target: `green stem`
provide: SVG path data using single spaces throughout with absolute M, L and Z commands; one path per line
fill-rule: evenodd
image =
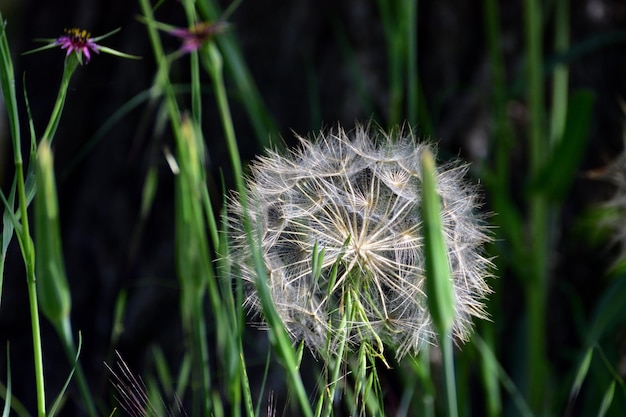
M 426 343 L 423 348 L 420 350 L 418 363 L 414 364 L 414 371 L 422 383 L 421 397 L 420 402 L 422 412 L 420 415 L 427 417 L 435 417 L 435 407 L 434 396 L 432 387 L 433 379 L 431 373 L 431 347 Z
M 41 341 L 40 328 L 37 299 L 37 292 L 33 273 L 32 280 L 29 272 L 28 287 L 28 291 L 31 319 L 31 323 L 33 342 L 35 372 L 36 384 L 38 417 L 46 417 L 45 394 L 45 390 L 43 370 L 43 359 Z
M 40 325 L 38 309 L 37 292 L 34 271 L 34 267 L 32 268 L 27 266 L 27 272 L 28 292 L 31 321 L 31 326 L 33 341 L 33 347 L 36 385 L 37 399 L 37 408 L 39 417 L 46 417 L 46 412 L 45 389 L 43 367 L 43 360 Z M 32 248 L 32 243 L 27 235 L 24 244 Z
M 527 339 L 528 363 L 528 394 L 531 407 L 537 412 L 542 409 L 545 396 L 546 371 L 545 342 L 545 306 L 547 271 L 548 224 L 547 220 L 548 208 L 544 197 L 539 194 L 533 194 L 530 203 L 530 212 L 532 252 L 532 269 L 530 278 L 526 286 L 526 300 L 528 304 L 528 335 Z M 544 134 L 543 113 L 542 54 L 541 46 L 542 36 L 540 4 L 537 0 L 527 0 L 524 4 L 524 15 L 527 63 L 528 103 L 530 115 L 529 136 L 529 151 L 531 175 L 536 175 L 543 166 L 549 145 Z
M 454 362 L 452 336 L 451 332 L 447 334 L 442 334 L 440 338 L 440 344 L 441 344 L 445 386 L 448 417 L 458 417 L 458 410 Z
M 202 55 L 208 58 L 203 62 L 212 79 L 219 111 L 225 136 L 236 185 L 236 189 L 240 192 L 244 188 L 243 173 L 240 156 L 236 140 L 234 127 L 229 106 L 223 76 L 223 66 L 222 57 L 216 45 L 212 42 L 207 44 L 207 48 L 206 53 Z
M 502 234 L 507 237 L 519 235 L 519 229 L 516 224 L 503 220 L 512 216 L 507 199 L 510 194 L 509 153 L 512 134 L 506 108 L 506 82 L 504 62 L 501 46 L 501 35 L 499 25 L 499 17 L 500 13 L 497 0 L 484 0 L 483 4 L 485 27 L 491 75 L 492 95 L 492 103 L 495 115 L 494 132 L 494 155 L 495 165 L 493 169 L 490 193 L 493 199 L 494 212 L 503 214 L 498 218 L 503 219 L 501 224 Z M 492 417 L 500 416 L 502 412 L 502 402 L 497 374 L 493 369 L 492 363 L 481 357 L 482 376 L 485 389 L 485 399 L 487 416 Z M 493 323 L 486 322 L 481 325 L 486 342 L 492 351 L 496 351 L 495 340 L 495 331 Z M 520 238 L 506 238 L 514 253 L 522 254 L 524 243 Z M 494 282 L 494 296 L 491 301 L 492 310 L 494 317 L 498 316 L 497 312 L 500 305 L 497 295 L 498 282 Z
M 417 17 L 418 1 L 414 0 L 404 0 L 404 13 L 406 16 L 406 44 L 407 64 L 407 119 L 411 127 L 417 126 L 419 118 L 418 114 L 419 92 L 418 72 L 417 41 L 418 34 L 417 29 L 418 21 Z
M 195 339 L 194 344 L 197 348 L 197 356 L 195 364 L 203 371 L 199 372 L 201 379 L 202 377 L 201 386 L 203 392 L 200 393 L 200 397 L 203 397 L 202 409 L 206 417 L 211 416 L 211 404 L 210 389 L 211 385 L 209 368 L 210 369 L 207 339 L 206 328 L 203 314 L 204 308 L 204 291 L 196 298 L 197 305 L 194 309 L 195 314 L 194 315 L 195 326 L 194 337 Z
M 405 40 L 403 23 L 409 23 L 399 14 L 405 10 L 396 11 L 393 2 L 389 2 L 385 0 L 379 0 L 378 4 L 384 31 L 387 49 L 389 88 L 389 97 L 388 124 L 393 126 L 399 123 L 403 97 L 403 52 Z
M 217 37 L 215 39 L 225 58 L 226 65 L 236 87 L 238 91 L 238 96 L 247 98 L 242 103 L 249 117 L 257 138 L 258 144 L 264 147 L 270 146 L 269 138 L 278 130 L 267 110 L 257 89 L 253 79 L 246 65 L 239 46 L 234 37 L 227 33 Z M 235 10 L 240 0 L 233 1 L 224 15 L 220 10 L 217 1 L 213 0 L 195 2 L 201 15 L 205 19 L 215 21 L 227 17 L 229 13 Z
M 200 82 L 199 59 L 197 50 L 190 53 L 191 94 L 191 101 L 192 117 L 195 123 L 199 126 L 201 126 L 201 117 L 202 109 L 201 94 L 202 88 Z M 187 21 L 190 27 L 196 24 L 195 1 L 189 0 L 185 0 L 183 3 L 185 9 Z
M 565 63 L 560 63 L 555 66 L 553 78 L 550 135 L 550 140 L 553 147 L 562 139 L 565 128 L 567 112 L 569 70 Z M 555 6 L 555 37 L 554 41 L 555 53 L 563 53 L 569 46 L 569 0 L 557 0 Z
M 27 206 L 23 168 L 23 162 L 17 159 L 15 165 L 16 166 L 18 197 L 21 217 L 22 229 L 18 234 L 18 238 L 21 248 L 25 264 L 27 276 L 27 282 L 31 323 L 31 328 L 33 340 L 33 347 L 37 400 L 38 416 L 44 417 L 46 413 L 45 400 L 45 390 L 43 364 L 43 358 L 41 340 L 41 333 L 38 308 L 37 292 L 35 274 L 35 257 L 34 248 L 29 229 Z
M 56 132 L 61 116 L 71 77 L 76 68 L 78 67 L 79 63 L 78 59 L 74 53 L 72 53 L 66 57 L 63 74 L 56 101 L 49 122 L 42 138 L 44 140 L 51 142 Z

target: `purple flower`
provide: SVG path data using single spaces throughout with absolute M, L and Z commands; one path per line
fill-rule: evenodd
M 174 28 L 167 31 L 170 35 L 174 36 L 182 40 L 181 52 L 188 53 L 195 51 L 201 47 L 203 43 L 209 40 L 213 35 L 223 33 L 228 26 L 226 22 L 222 21 L 218 21 L 214 23 L 208 22 L 199 22 L 190 28 L 189 29 L 179 28 Z
M 140 57 L 135 56 L 120 52 L 102 45 L 98 44 L 99 41 L 119 31 L 119 28 L 112 31 L 104 35 L 92 38 L 90 33 L 86 30 L 77 28 L 64 29 L 65 34 L 57 38 L 49 39 L 37 39 L 37 41 L 48 43 L 41 47 L 25 52 L 24 55 L 33 53 L 52 48 L 59 47 L 66 50 L 66 57 L 68 57 L 74 52 L 79 63 L 83 64 L 83 54 L 86 58 L 86 64 L 90 61 L 92 52 L 98 54 L 102 52 L 125 58 L 134 59 L 139 59 Z
M 91 34 L 84 29 L 73 28 L 64 30 L 65 34 L 57 39 L 56 39 L 55 44 L 61 46 L 61 48 L 67 50 L 66 56 L 68 56 L 74 51 L 76 51 L 80 61 L 83 54 L 86 58 L 86 63 L 89 63 L 91 56 L 90 51 L 97 53 L 99 53 L 100 46 L 91 38 Z

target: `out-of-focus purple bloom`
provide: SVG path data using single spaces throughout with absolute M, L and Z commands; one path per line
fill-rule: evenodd
M 89 63 L 91 56 L 91 52 L 99 53 L 100 46 L 91 38 L 91 34 L 84 29 L 72 28 L 64 30 L 65 34 L 55 40 L 55 44 L 67 50 L 66 56 L 70 55 L 73 51 L 76 51 L 80 61 L 83 54 L 86 58 L 86 63 Z
M 189 29 L 179 28 L 174 28 L 167 31 L 170 35 L 177 37 L 182 40 L 181 50 L 185 53 L 189 53 L 197 50 L 214 35 L 219 34 L 224 32 L 228 26 L 228 23 L 221 21 L 215 22 L 199 22 L 190 28 Z

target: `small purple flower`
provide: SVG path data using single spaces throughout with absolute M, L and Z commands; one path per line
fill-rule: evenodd
M 101 52 L 125 58 L 134 59 L 141 59 L 139 57 L 124 53 L 98 44 L 99 41 L 119 31 L 119 28 L 112 31 L 104 35 L 92 38 L 90 33 L 86 30 L 77 28 L 64 29 L 65 34 L 57 38 L 49 39 L 36 39 L 40 42 L 46 42 L 47 44 L 41 47 L 25 52 L 24 55 L 33 53 L 52 48 L 59 47 L 66 50 L 66 57 L 68 57 L 74 52 L 78 61 L 82 66 L 83 60 L 83 54 L 86 58 L 86 64 L 90 61 L 92 52 L 98 54 Z
M 75 50 L 80 59 L 83 54 L 86 56 L 86 63 L 89 63 L 91 56 L 90 51 L 97 53 L 99 53 L 100 46 L 91 38 L 91 34 L 84 29 L 73 28 L 64 30 L 65 34 L 57 39 L 56 39 L 55 44 L 61 46 L 61 48 L 67 50 L 66 56 L 68 56 Z
M 195 51 L 199 48 L 214 35 L 219 34 L 224 32 L 229 24 L 221 20 L 213 23 L 209 22 L 199 22 L 190 28 L 189 29 L 179 28 L 174 28 L 167 31 L 170 35 L 174 36 L 182 40 L 181 52 L 188 53 Z

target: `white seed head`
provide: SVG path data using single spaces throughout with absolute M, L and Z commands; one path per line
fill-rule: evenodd
M 253 162 L 247 185 L 247 215 L 250 220 L 255 242 L 260 247 L 268 274 L 268 286 L 274 306 L 293 340 L 303 340 L 315 353 L 333 349 L 339 333 L 347 334 L 350 347 L 368 343 L 382 351 L 381 342 L 393 348 L 399 358 L 408 352 L 417 352 L 424 343 L 435 343 L 436 336 L 428 309 L 424 271 L 425 267 L 421 215 L 421 153 L 432 145 L 417 142 L 412 133 L 397 131 L 391 135 L 358 126 L 350 135 L 339 127 L 310 141 L 301 137 L 301 146 L 286 157 L 272 151 Z M 440 167 L 437 174 L 438 192 L 442 202 L 441 216 L 454 285 L 456 308 L 454 335 L 465 341 L 472 330 L 471 316 L 486 317 L 482 300 L 491 291 L 486 282 L 491 264 L 484 256 L 482 246 L 491 239 L 487 227 L 477 211 L 480 199 L 476 189 L 463 179 L 468 167 L 457 163 Z M 244 208 L 235 197 L 230 204 L 228 218 L 233 264 L 238 268 L 246 289 L 245 305 L 254 312 L 262 311 L 255 287 L 256 275 L 249 243 L 243 227 Z M 324 252 L 319 276 L 313 270 L 314 249 Z

